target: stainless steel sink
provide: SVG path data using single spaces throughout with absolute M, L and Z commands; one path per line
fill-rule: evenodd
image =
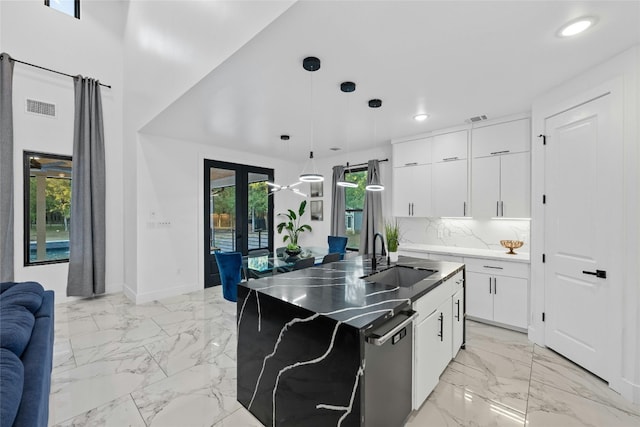
M 409 287 L 426 278 L 435 273 L 437 270 L 419 269 L 403 266 L 395 266 L 379 272 L 363 277 L 363 278 L 368 281 L 392 286 Z

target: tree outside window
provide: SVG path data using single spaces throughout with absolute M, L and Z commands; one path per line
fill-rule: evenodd
M 360 168 L 351 170 L 345 173 L 346 180 L 359 184 L 354 188 L 345 187 L 345 217 L 346 233 L 348 240 L 347 245 L 347 249 L 354 250 L 359 250 L 360 242 L 360 236 L 365 195 L 365 188 L 367 180 L 367 168 Z

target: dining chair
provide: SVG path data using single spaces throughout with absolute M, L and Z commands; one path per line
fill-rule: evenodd
M 328 253 L 340 253 L 340 260 L 344 259 L 344 255 L 346 252 L 347 241 L 348 241 L 347 237 L 341 236 L 336 236 L 328 235 L 328 244 L 329 248 Z
M 222 285 L 223 297 L 228 300 L 233 302 L 237 302 L 237 285 L 241 282 L 242 278 L 243 264 L 241 252 L 215 252 L 214 254 L 217 263 Z
M 341 260 L 341 254 L 339 253 L 329 253 L 323 257 L 322 264 L 326 264 L 339 261 Z
M 298 270 L 314 266 L 315 261 L 315 257 L 310 257 L 308 258 L 303 258 L 295 262 L 293 266 L 292 270 Z

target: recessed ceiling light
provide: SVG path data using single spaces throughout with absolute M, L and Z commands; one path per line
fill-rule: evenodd
M 430 116 L 427 114 L 421 113 L 423 114 L 418 114 L 413 117 L 414 119 L 415 120 L 420 122 L 425 120 Z
M 571 37 L 583 32 L 595 24 L 595 18 L 591 17 L 584 17 L 570 22 L 562 27 L 558 32 L 559 36 L 564 37 Z

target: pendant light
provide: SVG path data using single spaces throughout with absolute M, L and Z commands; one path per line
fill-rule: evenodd
M 358 184 L 352 181 L 346 180 L 346 173 L 350 170 L 349 166 L 349 162 L 347 162 L 346 166 L 343 170 L 336 185 L 343 187 L 350 188 L 357 188 Z M 353 82 L 343 82 L 340 86 L 341 91 L 345 93 L 350 93 L 354 92 L 356 88 L 356 84 Z M 348 158 L 349 152 L 349 122 L 348 118 L 349 114 L 349 99 L 347 98 L 347 139 L 347 152 L 346 154 Z
M 365 187 L 365 190 L 370 191 L 384 191 L 384 186 L 381 182 L 380 178 L 377 171 L 373 171 L 370 183 Z M 368 101 L 369 108 L 376 109 L 381 108 L 382 102 L 380 99 L 372 99 Z M 376 134 L 376 120 L 374 115 L 374 121 L 373 138 L 375 144 Z
M 311 94 L 310 98 L 311 110 L 311 139 L 310 143 L 311 149 L 309 159 L 305 165 L 302 172 L 299 176 L 299 180 L 303 182 L 319 182 L 324 181 L 324 177 L 318 173 L 313 156 L 313 149 L 314 129 L 313 122 L 314 124 L 313 109 L 313 74 L 311 74 Z M 309 72 L 313 72 L 319 70 L 321 64 L 319 59 L 315 57 L 306 57 L 303 61 L 303 68 Z

